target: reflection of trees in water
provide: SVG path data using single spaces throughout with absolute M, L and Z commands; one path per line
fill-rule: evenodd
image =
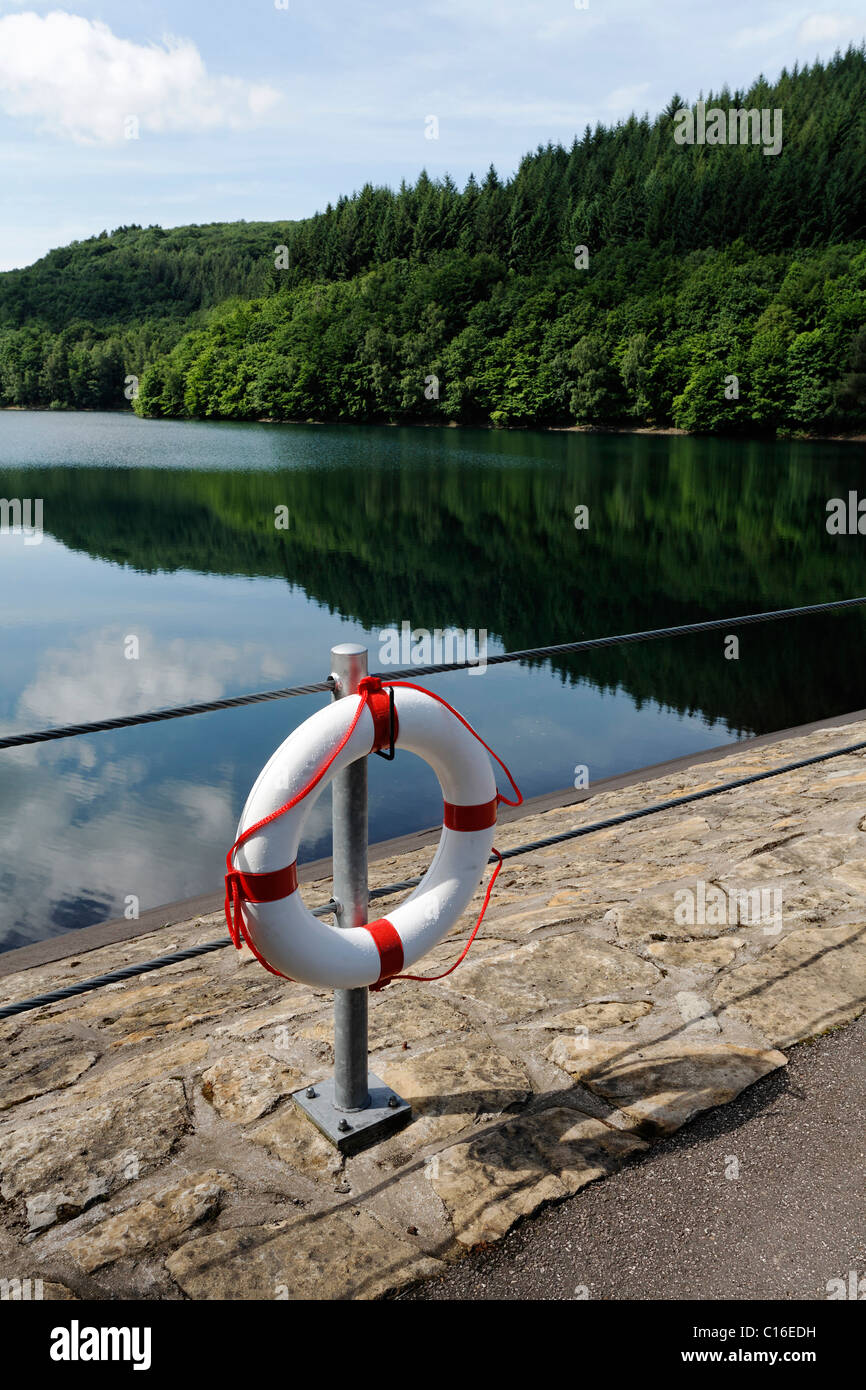
M 44 497 L 46 530 L 71 548 L 145 571 L 185 568 L 206 573 L 282 576 L 329 609 L 372 629 L 405 619 L 420 627 L 485 628 L 510 649 L 856 595 L 866 588 L 865 538 L 826 535 L 826 500 L 858 486 L 855 454 L 820 446 L 634 437 L 568 438 L 552 462 L 549 436 L 496 436 L 497 461 L 466 461 L 444 435 L 440 461 L 425 466 L 381 464 L 258 472 L 76 469 L 15 470 L 0 474 L 3 495 Z M 784 622 L 741 631 L 741 661 L 724 661 L 722 634 L 602 651 L 553 663 L 564 680 L 585 679 L 600 688 L 624 687 L 638 702 L 654 699 L 681 712 L 701 712 L 739 729 L 775 729 L 863 704 L 862 618 L 848 613 L 834 618 Z M 589 530 L 576 531 L 571 519 L 578 502 L 590 506 Z M 274 508 L 289 505 L 289 530 L 274 529 Z

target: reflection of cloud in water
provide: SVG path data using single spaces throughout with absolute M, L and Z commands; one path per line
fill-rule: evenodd
M 216 640 L 175 638 L 159 644 L 145 628 L 131 634 L 121 626 L 82 636 L 74 646 L 46 653 L 35 680 L 21 693 L 18 709 L 19 721 L 34 717 L 44 722 L 88 722 L 150 709 L 219 699 L 231 684 L 253 680 L 279 680 L 286 675 L 286 662 L 259 644 L 249 642 L 239 645 Z M 139 658 L 126 659 L 123 639 L 129 635 L 138 637 Z
M 1 884 L 5 908 L 0 933 L 2 950 L 123 913 L 125 897 L 135 894 L 143 909 L 221 887 L 223 857 L 232 840 L 241 808 L 228 783 L 230 767 L 213 765 L 214 783 L 179 781 L 176 774 L 159 779 L 147 759 L 137 755 L 118 760 L 116 745 L 103 762 L 95 739 L 74 739 L 60 743 L 7 751 L 0 791 L 3 824 Z M 284 673 L 280 662 L 260 646 L 177 640 L 158 647 L 141 631 L 141 661 L 124 660 L 121 630 L 100 632 L 48 656 L 20 701 L 16 722 L 94 719 L 156 706 L 216 698 L 242 683 L 278 680 Z M 327 796 L 311 809 L 305 843 L 310 847 L 328 832 L 331 815 Z

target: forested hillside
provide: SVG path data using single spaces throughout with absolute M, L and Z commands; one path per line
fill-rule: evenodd
M 148 364 L 170 349 L 194 323 L 204 323 L 208 309 L 234 296 L 246 298 L 275 290 L 272 247 L 287 236 L 290 224 L 225 223 L 166 230 L 159 227 L 125 226 L 54 251 L 28 269 L 0 273 L 0 404 L 102 409 L 127 404 L 123 394 L 126 375 L 141 375 Z
M 714 431 L 769 429 L 820 431 L 861 428 L 866 419 L 866 50 L 862 47 L 740 91 L 709 93 L 705 107 L 767 109 L 782 112 L 782 151 L 766 155 L 761 144 L 680 144 L 674 138 L 679 97 L 655 120 L 645 117 L 587 131 L 568 149 L 550 144 L 525 157 L 513 179 L 503 182 L 492 167 L 481 182 L 420 179 L 396 191 L 368 186 L 315 217 L 291 224 L 237 224 L 174 231 L 128 229 L 56 252 L 29 270 L 0 277 L 0 401 L 66 407 L 122 403 L 125 375 L 142 376 L 136 409 L 143 414 L 233 418 L 448 421 L 521 425 L 632 423 Z

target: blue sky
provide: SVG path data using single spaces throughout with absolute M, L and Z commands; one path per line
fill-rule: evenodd
M 172 225 L 220 220 L 290 219 L 310 214 L 366 182 L 396 184 L 426 168 L 434 176 L 448 171 L 461 185 L 471 170 L 481 176 L 491 161 L 508 175 L 524 152 L 549 139 L 567 142 L 589 122 L 614 122 L 632 111 L 656 113 L 676 90 L 691 100 L 710 88 L 744 86 L 760 72 L 773 78 L 783 66 L 827 56 L 866 35 L 866 0 L 797 6 L 784 0 L 714 4 L 704 0 L 586 0 L 491 0 L 173 0 L 68 0 L 68 4 L 0 0 L 0 270 L 28 264 L 52 247 L 130 222 Z M 427 138 L 430 115 L 438 119 L 438 139 Z

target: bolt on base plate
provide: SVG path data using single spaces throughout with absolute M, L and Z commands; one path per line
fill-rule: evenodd
M 341 1111 L 334 1107 L 334 1079 L 330 1078 L 295 1092 L 292 1097 L 296 1106 L 309 1118 L 320 1132 L 343 1154 L 352 1154 L 381 1141 L 404 1127 L 412 1118 L 411 1106 L 374 1074 L 368 1073 L 370 1104 L 360 1111 Z

